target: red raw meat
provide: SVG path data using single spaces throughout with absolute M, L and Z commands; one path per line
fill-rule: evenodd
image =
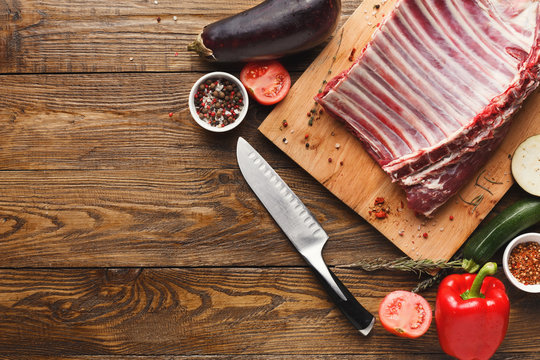
M 343 121 L 385 172 L 405 190 L 409 207 L 419 213 L 429 216 L 459 190 L 474 173 L 485 163 L 507 132 L 511 117 L 520 107 L 523 101 L 539 84 L 540 42 L 539 38 L 540 6 L 537 0 L 401 0 L 376 31 L 371 41 L 351 68 L 331 80 L 316 99 L 329 113 Z

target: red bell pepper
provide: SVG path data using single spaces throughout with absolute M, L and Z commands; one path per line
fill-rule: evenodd
M 495 352 L 505 337 L 508 325 L 510 304 L 503 283 L 498 279 L 488 275 L 494 275 L 498 266 L 494 263 L 486 263 L 477 274 L 453 274 L 446 277 L 440 284 L 436 299 L 435 319 L 440 344 L 444 352 L 461 360 L 474 359 L 489 359 Z

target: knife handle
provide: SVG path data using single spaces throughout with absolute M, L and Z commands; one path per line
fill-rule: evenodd
M 353 325 L 364 335 L 368 335 L 372 328 L 374 323 L 375 317 L 359 303 L 342 282 L 337 277 L 332 271 L 325 266 L 326 269 L 333 280 L 334 284 L 331 283 L 327 277 L 323 275 L 319 269 L 320 268 L 310 264 L 314 271 L 318 279 L 324 287 L 332 300 Z M 335 288 L 336 284 L 342 294 L 338 293 Z

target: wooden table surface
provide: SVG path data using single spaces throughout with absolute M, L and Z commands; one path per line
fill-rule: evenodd
M 237 136 L 245 137 L 261 153 L 312 211 L 330 236 L 323 256 L 359 301 L 375 314 L 383 297 L 392 290 L 410 290 L 421 280 L 416 275 L 384 271 L 371 272 L 334 267 L 360 260 L 380 257 L 390 260 L 403 255 L 399 250 L 274 146 L 256 129 L 273 108 L 252 104 L 247 119 L 235 131 L 217 136 L 196 126 L 187 109 L 187 95 L 192 84 L 208 71 L 223 70 L 238 75 L 240 64 L 210 65 L 185 49 L 205 24 L 256 5 L 261 0 L 155 1 L 53 0 L 0 0 L 0 298 L 0 357 L 5 358 L 135 359 L 369 359 L 448 358 L 440 349 L 434 322 L 426 335 L 413 341 L 389 335 L 377 321 L 372 334 L 363 338 L 344 318 L 327 297 L 307 267 L 244 181 L 234 157 Z M 540 348 L 540 296 L 528 295 L 510 287 L 500 270 L 497 276 L 506 283 L 511 305 L 509 332 L 494 358 L 538 359 Z M 283 60 L 295 81 L 323 47 Z M 515 185 L 487 218 L 525 195 Z M 343 0 L 341 25 L 362 1 Z M 423 293 L 434 309 L 436 287 Z M 502 251 L 494 259 L 500 264 Z

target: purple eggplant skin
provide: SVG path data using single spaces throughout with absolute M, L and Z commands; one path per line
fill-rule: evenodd
M 312 48 L 322 43 L 329 38 L 338 24 L 341 12 L 341 0 L 267 0 L 254 7 L 232 16 L 207 25 L 198 36 L 196 41 L 188 46 L 189 50 L 195 51 L 208 60 L 220 62 L 242 62 L 275 59 Z

